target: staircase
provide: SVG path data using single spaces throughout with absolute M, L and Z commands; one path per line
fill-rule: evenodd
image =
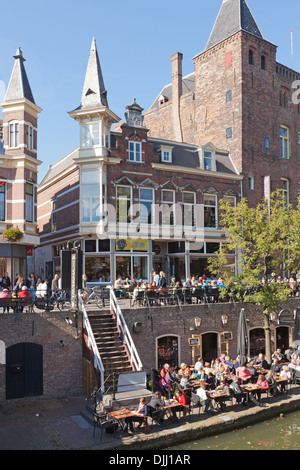
M 99 351 L 104 368 L 104 373 L 105 389 L 108 390 L 113 391 L 113 377 L 112 375 L 115 371 L 115 391 L 117 385 L 119 373 L 125 373 L 134 371 L 126 347 L 121 339 L 116 320 L 113 315 L 109 310 L 100 310 L 96 312 L 88 312 L 88 316 L 96 344 Z

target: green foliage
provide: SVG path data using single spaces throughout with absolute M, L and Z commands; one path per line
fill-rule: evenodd
M 264 315 L 268 315 L 275 310 L 278 303 L 286 300 L 291 291 L 285 283 L 267 283 L 267 272 L 275 272 L 278 276 L 289 270 L 295 271 L 300 257 L 300 207 L 296 210 L 286 205 L 281 193 L 277 191 L 271 195 L 270 201 L 264 200 L 255 207 L 249 207 L 247 199 L 243 199 L 235 208 L 221 200 L 220 209 L 220 226 L 225 229 L 228 243 L 224 243 L 218 256 L 209 260 L 209 266 L 212 273 L 223 278 L 226 286 L 222 290 L 221 295 L 234 295 L 238 300 L 262 306 L 264 310 Z M 235 277 L 225 266 L 229 264 L 227 256 L 234 252 L 238 253 L 237 265 L 239 274 Z

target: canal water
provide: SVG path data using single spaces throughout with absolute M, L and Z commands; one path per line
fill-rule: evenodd
M 193 441 L 172 447 L 167 450 L 180 450 L 184 451 L 191 450 L 300 450 L 300 411 L 296 411 L 295 413 L 283 414 L 275 418 L 253 425 L 226 433 Z

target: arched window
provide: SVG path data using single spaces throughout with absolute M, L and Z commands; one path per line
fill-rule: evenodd
M 265 70 L 266 68 L 266 59 L 264 55 L 262 55 L 261 58 L 261 69 Z
M 14 148 L 19 147 L 19 123 L 14 121 L 13 121 L 9 123 L 9 146 L 10 148 Z

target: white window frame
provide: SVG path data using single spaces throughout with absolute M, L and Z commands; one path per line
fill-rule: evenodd
M 98 122 L 88 122 L 81 125 L 81 148 L 85 148 L 86 149 L 94 147 L 97 147 L 101 145 L 101 129 L 100 122 L 96 121 Z M 93 133 L 96 132 L 95 134 Z
M 289 129 L 287 126 L 281 125 L 280 128 L 280 157 L 284 159 L 290 159 L 290 134 Z M 281 130 L 287 131 L 286 132 L 286 136 L 282 136 L 281 134 Z
M 183 222 L 183 227 L 196 227 L 196 213 L 195 209 L 196 203 L 196 196 L 195 192 L 189 191 L 183 191 L 183 212 L 182 216 Z M 192 210 L 192 224 L 187 224 L 185 218 L 185 209 L 186 207 Z M 186 194 L 193 195 L 193 202 L 185 202 L 184 199 L 184 195 Z
M 290 199 L 290 183 L 288 179 L 286 178 L 281 178 L 281 192 L 282 194 L 285 198 L 286 202 L 286 206 L 288 207 Z
M 151 202 L 151 209 L 150 220 L 150 224 L 153 224 L 155 220 L 154 207 L 155 207 L 154 202 L 154 192 L 153 188 L 145 187 L 140 187 L 139 190 L 139 204 L 140 206 L 143 205 L 143 201 L 144 202 L 148 203 Z M 152 192 L 152 198 L 151 200 L 143 199 L 141 197 L 141 190 L 148 190 Z M 149 225 L 149 220 L 143 220 L 145 219 L 141 217 L 141 208 L 139 211 L 139 219 L 141 224 L 144 224 Z
M 15 121 L 10 121 L 9 124 L 8 130 L 9 132 L 9 148 L 19 148 L 20 142 L 20 126 L 19 122 Z
M 133 217 L 132 212 L 132 187 L 128 185 L 124 185 L 118 184 L 116 187 L 116 223 L 119 224 L 126 224 L 131 223 Z M 127 221 L 118 221 L 118 200 L 122 201 L 126 201 L 128 207 L 128 201 L 130 202 L 129 209 L 129 213 L 127 213 L 126 220 Z M 118 197 L 118 188 L 122 188 L 121 187 L 129 188 L 130 190 L 130 199 L 124 196 Z M 119 218 L 120 220 L 120 216 L 119 214 Z
M 142 161 L 142 143 L 139 141 L 129 141 L 128 146 L 128 159 L 130 162 L 141 163 Z M 133 149 L 131 149 L 131 147 L 132 145 Z
M 175 201 L 175 191 L 173 190 L 166 189 L 162 189 L 162 196 L 161 194 L 162 200 L 162 225 L 165 226 L 172 226 L 172 227 L 176 225 Z M 164 194 L 167 193 L 172 193 L 172 201 L 164 201 Z M 173 214 L 173 222 L 171 225 L 171 214 Z M 167 212 L 166 208 L 168 208 Z
M 204 208 L 204 227 L 207 228 L 217 228 L 218 226 L 218 204 L 217 197 L 215 194 L 211 194 L 207 193 L 208 194 L 204 194 L 203 200 Z M 212 227 L 205 225 L 205 209 L 206 207 L 210 208 L 214 207 L 215 211 L 215 223 L 213 227 Z M 207 197 L 213 197 L 215 201 L 215 203 L 213 204 L 206 204 L 205 202 L 205 198 Z
M 34 129 L 32 125 L 28 123 L 26 125 L 26 143 L 27 149 L 32 150 L 34 150 Z
M 25 197 L 26 201 L 25 210 L 25 218 L 26 222 L 30 223 L 34 223 L 34 185 L 30 183 L 25 183 Z M 33 194 L 28 193 L 27 191 L 27 187 L 31 187 L 32 193 Z

